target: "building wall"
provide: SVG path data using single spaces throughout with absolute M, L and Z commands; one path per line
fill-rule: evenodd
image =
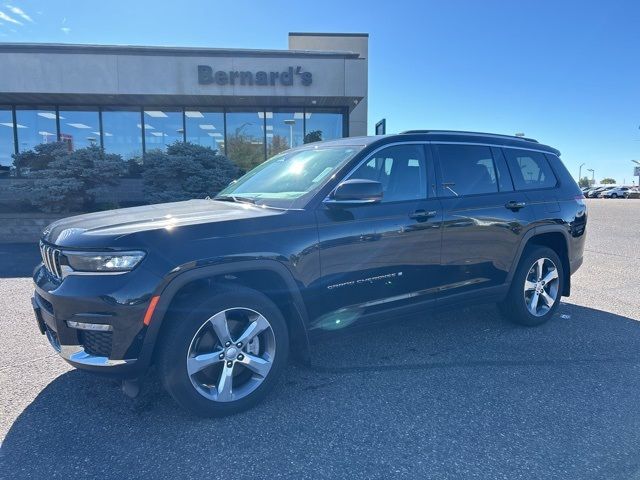
M 14 51 L 0 46 L 0 61 L 4 73 L 0 77 L 0 103 L 15 103 L 21 99 L 57 101 L 46 97 L 71 95 L 80 96 L 96 95 L 102 103 L 109 102 L 107 96 L 145 96 L 190 97 L 197 103 L 198 97 L 269 98 L 272 105 L 286 104 L 288 98 L 317 98 L 320 106 L 325 98 L 366 97 L 366 77 L 364 73 L 362 59 L 328 55 L 292 55 L 281 57 L 263 55 L 255 57 L 245 56 L 233 57 L 217 55 L 126 54 L 94 53 L 90 54 L 54 52 L 30 52 Z M 234 85 L 202 84 L 198 83 L 198 65 L 207 65 L 218 71 L 249 71 L 282 72 L 291 67 L 312 73 L 312 83 L 304 86 L 297 75 L 292 86 L 274 85 L 240 85 L 238 80 Z
M 289 33 L 289 49 L 293 50 L 324 51 L 344 51 L 357 53 L 359 57 L 358 61 L 345 62 L 345 95 L 361 97 L 350 115 L 349 128 L 349 136 L 367 135 L 368 97 L 368 34 L 335 34 L 313 33 Z

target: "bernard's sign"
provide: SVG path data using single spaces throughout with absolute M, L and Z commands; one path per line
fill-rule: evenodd
M 300 66 L 293 67 L 289 67 L 283 71 L 230 71 L 216 70 L 208 65 L 198 65 L 198 83 L 202 85 L 207 85 L 214 84 L 222 86 L 227 85 L 247 85 L 270 86 L 280 85 L 283 86 L 292 86 L 297 83 L 304 86 L 308 86 L 312 84 L 312 76 L 311 72 L 304 72 Z

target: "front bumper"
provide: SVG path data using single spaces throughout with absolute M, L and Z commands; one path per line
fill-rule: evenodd
M 35 292 L 32 303 L 39 328 L 62 358 L 77 368 L 128 378 L 141 375 L 150 363 L 153 351 L 153 344 L 147 340 L 147 328 L 142 321 L 154 289 L 161 283 L 158 277 L 141 268 L 123 275 L 98 275 L 68 276 L 61 282 L 52 277 L 43 266 L 39 266 L 34 273 Z M 103 325 L 107 331 L 92 331 L 71 327 L 78 324 Z

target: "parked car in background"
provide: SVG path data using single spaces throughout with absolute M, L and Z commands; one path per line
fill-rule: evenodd
M 588 198 L 596 198 L 601 192 L 607 188 L 608 187 L 595 187 L 588 191 L 588 192 L 585 196 Z
M 640 189 L 637 187 L 636 187 L 629 189 L 625 194 L 625 198 L 632 199 L 636 199 L 640 198 Z
M 625 198 L 625 194 L 631 189 L 628 187 L 617 186 L 602 192 L 600 196 L 604 198 Z

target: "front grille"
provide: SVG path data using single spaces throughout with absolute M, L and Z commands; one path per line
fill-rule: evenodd
M 62 278 L 62 270 L 60 265 L 60 261 L 61 251 L 58 249 L 42 242 L 40 242 L 40 250 L 44 266 L 50 275 L 59 280 Z
M 109 357 L 111 353 L 112 343 L 112 332 L 83 331 L 79 332 L 80 340 L 84 348 L 85 352 L 91 355 L 106 357 Z

